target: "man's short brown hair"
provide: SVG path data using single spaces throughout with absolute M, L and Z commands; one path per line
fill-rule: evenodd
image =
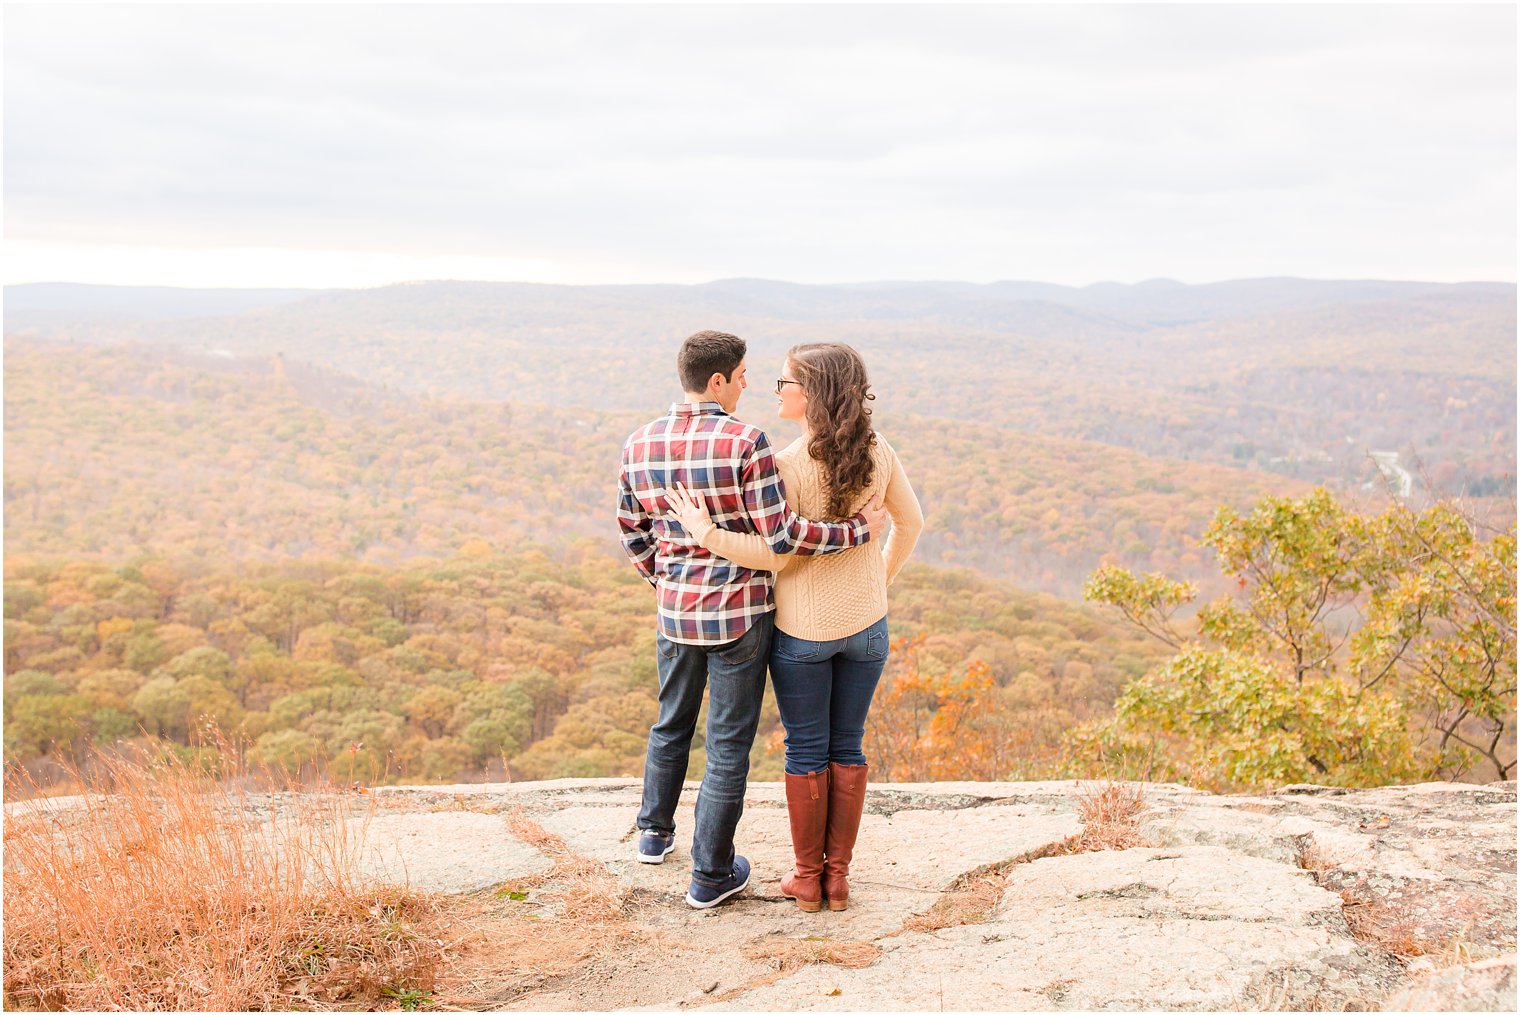
M 696 393 L 705 391 L 712 374 L 721 373 L 727 381 L 732 381 L 734 372 L 747 355 L 747 343 L 734 335 L 706 329 L 690 336 L 683 343 L 678 355 L 678 370 L 684 391 Z

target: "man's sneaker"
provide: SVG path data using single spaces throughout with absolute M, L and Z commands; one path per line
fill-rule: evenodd
M 675 836 L 673 832 L 665 833 L 650 829 L 641 830 L 638 842 L 637 859 L 642 863 L 659 864 L 675 849 Z
M 751 867 L 746 858 L 736 855 L 730 875 L 716 887 L 705 887 L 692 880 L 685 900 L 688 905 L 697 909 L 705 909 L 713 907 L 747 887 L 750 875 Z

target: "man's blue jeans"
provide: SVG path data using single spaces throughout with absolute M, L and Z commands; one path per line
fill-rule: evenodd
M 886 617 L 848 638 L 826 641 L 799 639 L 781 631 L 775 633 L 770 663 L 772 681 L 785 734 L 785 772 L 790 775 L 804 775 L 825 769 L 830 761 L 846 766 L 867 764 L 862 747 L 866 717 L 890 649 Z
M 743 809 L 750 753 L 758 726 L 774 627 L 774 613 L 765 613 L 738 640 L 714 647 L 673 643 L 657 634 L 657 662 L 659 677 L 659 717 L 649 733 L 642 804 L 636 826 L 669 833 L 674 831 L 674 816 L 688 768 L 690 746 L 705 688 L 709 690 L 706 742 L 706 767 L 698 796 L 691 852 L 694 882 L 715 888 L 731 874 L 734 856 L 733 836 Z

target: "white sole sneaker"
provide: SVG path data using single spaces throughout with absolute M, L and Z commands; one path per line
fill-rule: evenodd
M 747 888 L 749 880 L 747 876 L 744 882 L 709 901 L 704 902 L 696 899 L 688 892 L 685 898 L 686 904 L 695 909 L 707 909 L 715 906 Z
M 636 857 L 639 862 L 651 864 L 661 864 L 664 860 L 675 848 L 675 844 L 674 840 L 662 853 L 657 856 L 651 856 L 636 851 Z

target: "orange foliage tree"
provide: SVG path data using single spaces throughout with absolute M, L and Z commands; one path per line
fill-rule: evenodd
M 1022 723 L 985 662 L 975 659 L 952 671 L 933 675 L 919 664 L 925 635 L 894 640 L 892 654 L 867 720 L 866 749 L 876 777 L 882 781 L 1003 780 L 1029 762 L 1035 753 L 1030 725 Z

